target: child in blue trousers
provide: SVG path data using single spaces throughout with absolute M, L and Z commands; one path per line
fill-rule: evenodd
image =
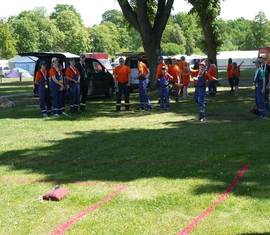
M 168 112 L 170 106 L 169 93 L 169 81 L 173 79 L 173 78 L 167 71 L 165 66 L 163 66 L 162 69 L 162 73 L 160 77 L 158 78 L 160 90 L 160 98 L 159 96 L 160 102 L 160 109 L 164 109 L 164 99 L 165 101 L 165 107 Z
M 199 66 L 199 69 L 197 77 L 193 80 L 195 80 L 195 94 L 194 98 L 199 107 L 199 120 L 200 122 L 204 122 L 205 120 L 205 103 L 206 85 L 206 81 L 209 80 L 214 80 L 216 81 L 217 79 L 209 74 L 206 70 L 206 67 L 205 62 L 201 62 Z

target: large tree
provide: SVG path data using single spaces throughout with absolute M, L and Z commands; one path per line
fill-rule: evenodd
M 147 57 L 151 74 L 151 81 L 155 81 L 154 80 L 156 74 L 157 58 L 160 55 L 162 34 L 166 26 L 168 19 L 170 15 L 174 0 L 117 0 L 120 6 L 125 17 L 128 21 L 139 33 L 141 35 L 143 47 Z
M 199 19 L 203 32 L 206 44 L 206 52 L 208 56 L 208 58 L 213 60 L 215 64 L 216 63 L 217 63 L 216 55 L 217 55 L 218 48 L 221 46 L 222 42 L 220 38 L 220 34 L 218 30 L 217 21 L 217 17 L 219 16 L 220 12 L 220 0 L 188 0 L 188 1 L 193 7 L 191 11 L 197 13 L 199 17 Z
M 16 44 L 15 40 L 10 30 L 9 25 L 5 22 L 1 20 L 0 21 L 0 58 L 4 58 L 6 59 L 10 58 L 16 54 L 16 47 L 15 49 Z

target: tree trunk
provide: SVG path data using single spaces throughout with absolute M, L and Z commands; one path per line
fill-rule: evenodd
M 212 26 L 213 25 L 208 22 L 203 21 L 205 20 L 201 20 L 205 39 L 207 46 L 207 54 L 208 58 L 213 60 L 214 64 L 218 65 L 217 64 L 217 44 L 215 39 L 214 30 Z

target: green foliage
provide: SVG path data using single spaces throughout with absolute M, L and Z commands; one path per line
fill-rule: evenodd
M 119 52 L 120 48 L 119 44 L 120 38 L 118 32 L 117 26 L 114 24 L 110 22 L 106 22 L 99 25 L 93 26 L 90 30 L 90 37 L 92 46 L 94 51 L 105 52 L 110 53 L 108 54 L 113 55 L 118 52 Z
M 185 52 L 185 50 L 184 46 L 180 44 L 172 43 L 168 42 L 170 43 L 163 43 L 161 44 L 162 52 L 165 54 L 171 56 L 169 55 L 184 54 Z
M 0 58 L 10 58 L 16 54 L 16 50 L 15 45 L 16 47 L 16 42 L 13 37 L 8 24 L 6 22 L 0 21 Z
M 60 11 L 57 15 L 53 16 L 56 17 L 54 21 L 57 26 L 59 30 L 63 35 L 62 37 L 63 41 L 63 50 L 78 54 L 89 51 L 91 47 L 90 48 L 90 43 L 88 31 L 87 30 L 83 25 L 80 19 L 74 11 L 67 9 Z

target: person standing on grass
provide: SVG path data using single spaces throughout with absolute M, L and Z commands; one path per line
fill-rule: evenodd
M 171 75 L 173 77 L 172 80 L 173 85 L 176 92 L 175 97 L 175 101 L 178 102 L 181 89 L 179 88 L 181 88 L 180 83 L 181 85 L 180 76 L 180 71 L 179 67 L 175 58 L 172 58 L 172 64 L 169 66 L 168 71 L 169 75 Z M 164 76 L 163 69 L 165 67 L 166 71 L 167 69 L 165 65 L 164 67 L 163 65 L 161 76 L 157 79 L 159 79 Z
M 240 68 L 244 62 L 243 60 L 238 66 L 236 62 L 233 63 L 233 77 L 235 88 L 235 94 L 238 94 L 239 88 L 240 71 Z
M 253 82 L 254 82 L 255 86 L 255 97 L 256 109 L 256 113 L 259 117 L 264 118 L 266 117 L 265 100 L 265 92 L 266 84 L 265 75 L 263 69 L 262 67 L 261 69 L 261 64 L 262 64 L 260 60 L 256 60 L 255 62 L 256 66 L 256 70 Z
M 194 79 L 195 81 L 195 93 L 194 98 L 199 107 L 199 120 L 200 122 L 204 122 L 205 120 L 205 101 L 206 85 L 206 81 L 209 80 L 217 80 L 217 79 L 209 74 L 206 70 L 206 65 L 204 61 L 200 63 L 199 68 L 198 74 L 196 78 Z
M 47 116 L 51 114 L 51 107 L 50 86 L 49 78 L 47 70 L 47 65 L 45 61 L 41 61 L 40 64 L 40 68 L 37 72 L 35 78 L 35 84 L 38 85 L 39 99 L 41 113 L 43 117 L 49 117 Z
M 52 66 L 50 70 L 49 75 L 51 80 L 50 81 L 51 93 L 52 97 L 53 113 L 55 117 L 59 117 L 62 113 L 63 103 L 63 96 L 64 84 L 62 71 L 60 65 L 59 67 L 59 62 L 58 58 L 54 57 L 52 59 Z
M 85 111 L 86 109 L 86 104 L 88 93 L 89 84 L 90 80 L 88 74 L 87 75 L 87 70 L 85 61 L 86 59 L 85 55 L 82 54 L 80 57 L 80 61 L 76 66 L 80 74 L 80 92 L 81 96 L 80 103 L 80 109 L 81 111 Z
M 140 105 L 140 109 L 143 110 L 148 110 L 152 108 L 150 102 L 149 98 L 147 94 L 147 79 L 146 79 L 149 73 L 149 69 L 147 67 L 145 63 L 144 63 L 140 60 L 138 60 L 138 70 L 139 74 L 138 75 L 139 83 L 139 87 Z
M 217 69 L 215 64 L 214 63 L 212 59 L 208 59 L 207 62 L 207 71 L 210 76 L 217 78 Z M 210 96 L 215 96 L 217 92 L 217 88 L 216 81 L 214 80 L 209 80 L 208 85 L 208 91 Z
M 80 102 L 80 74 L 79 70 L 75 67 L 75 60 L 74 58 L 70 60 L 70 65 L 67 69 L 65 74 L 69 84 L 70 94 L 71 97 L 70 108 L 71 113 L 78 113 L 79 106 Z
M 131 74 L 131 70 L 128 66 L 124 64 L 124 60 L 125 59 L 121 58 L 119 60 L 119 66 L 118 66 L 114 69 L 115 85 L 118 91 L 117 93 L 116 102 L 116 111 L 120 111 L 121 109 L 121 104 L 122 94 L 124 94 L 125 100 L 125 110 L 127 110 L 127 112 L 130 108 L 129 96 L 130 92 L 130 84 Z
M 234 91 L 234 84 L 233 73 L 233 69 L 232 60 L 233 59 L 229 58 L 227 68 L 227 76 L 229 84 L 231 88 L 230 93 L 232 94 Z
M 164 99 L 165 101 L 166 110 L 169 111 L 170 104 L 169 95 L 169 91 L 168 84 L 169 86 L 169 81 L 172 81 L 174 79 L 167 71 L 166 66 L 162 67 L 162 74 L 160 78 L 158 79 L 160 90 L 160 109 L 164 109 Z

